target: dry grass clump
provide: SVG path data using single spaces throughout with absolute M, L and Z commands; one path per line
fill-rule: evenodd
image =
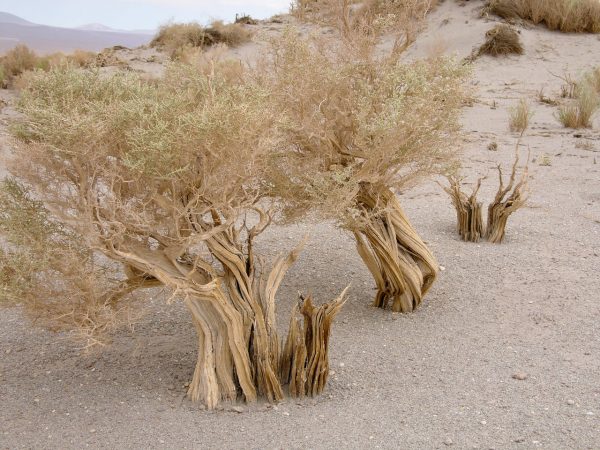
M 581 32 L 600 33 L 600 3 L 596 0 L 490 0 L 488 4 L 488 10 L 494 14 L 506 19 L 522 19 L 531 21 L 536 24 L 544 23 L 550 30 L 558 30 L 564 32 Z
M 593 117 L 600 107 L 600 69 L 594 68 L 583 76 L 580 80 L 573 84 L 573 100 L 559 106 L 557 117 L 560 122 L 567 128 L 591 128 Z
M 559 106 L 558 119 L 566 128 L 592 128 L 592 119 L 600 106 L 600 99 L 598 94 L 592 86 L 587 83 L 578 87 L 575 101 L 571 103 Z
M 206 27 L 194 22 L 188 23 L 171 23 L 162 26 L 157 34 L 150 43 L 150 47 L 155 47 L 168 52 L 172 59 L 177 59 L 185 52 L 191 48 L 203 48 L 222 43 L 232 47 L 240 45 L 250 40 L 253 33 L 240 23 L 226 24 L 220 21 L 214 21 L 210 26 Z
M 509 127 L 510 131 L 515 132 L 523 133 L 527 128 L 529 126 L 529 122 L 533 115 L 533 111 L 530 111 L 529 103 L 525 99 L 521 99 L 518 104 L 510 109 L 509 122 Z
M 523 54 L 524 49 L 520 41 L 520 37 L 517 31 L 508 25 L 503 24 L 499 24 L 486 32 L 486 40 L 479 49 L 479 54 L 487 54 L 493 56 L 512 54 Z

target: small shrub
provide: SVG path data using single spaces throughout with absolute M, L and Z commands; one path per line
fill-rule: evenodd
M 96 52 L 92 52 L 83 50 L 75 50 L 74 52 L 67 56 L 68 61 L 73 63 L 79 67 L 87 67 L 92 66 L 97 56 Z
M 238 24 L 225 24 L 221 21 L 213 21 L 210 26 L 205 29 L 205 31 L 211 40 L 210 46 L 211 45 L 222 43 L 232 47 L 238 46 L 250 40 L 252 35 L 251 31 L 247 29 L 242 25 Z
M 505 19 L 513 20 L 518 18 L 531 21 L 536 24 L 544 24 L 551 30 L 556 30 L 564 32 L 581 32 L 600 33 L 600 2 L 596 0 L 489 0 L 488 11 Z
M 504 24 L 500 24 L 491 29 L 486 32 L 486 40 L 479 50 L 479 54 L 487 54 L 493 56 L 512 54 L 523 54 L 523 49 L 519 35 L 512 27 Z
M 571 128 L 591 128 L 592 124 L 592 118 L 600 106 L 600 97 L 594 86 L 587 80 L 579 85 L 575 93 L 576 98 L 574 102 L 560 106 L 558 112 L 558 120 L 562 123 L 564 127 Z
M 548 97 L 544 94 L 543 88 L 542 87 L 538 93 L 538 99 L 540 103 L 546 104 L 552 106 L 557 106 L 558 102 L 552 98 Z
M 551 166 L 552 164 L 552 160 L 550 156 L 550 155 L 544 153 L 540 156 L 538 165 L 539 164 L 541 166 Z
M 2 65 L 0 65 L 0 88 L 5 89 L 7 86 L 8 81 L 7 76 Z
M 10 78 L 18 76 L 24 72 L 35 68 L 38 59 L 35 53 L 25 45 L 19 44 L 11 50 L 3 57 L 1 62 L 6 76 Z
M 533 114 L 530 110 L 528 102 L 524 99 L 521 99 L 516 107 L 511 108 L 510 112 L 509 125 L 510 131 L 515 132 L 523 133 L 527 128 L 530 120 Z
M 235 23 L 234 21 L 235 24 L 250 25 L 254 25 L 259 24 L 257 20 L 252 18 L 250 15 L 244 14 L 240 16 L 239 17 L 236 13 Z
M 179 59 L 189 48 L 199 48 L 208 47 L 219 43 L 223 43 L 229 46 L 236 46 L 248 41 L 251 37 L 252 33 L 240 24 L 225 24 L 220 21 L 215 21 L 208 28 L 194 22 L 188 23 L 173 23 L 162 26 L 157 34 L 150 43 L 150 46 L 166 51 L 172 59 Z

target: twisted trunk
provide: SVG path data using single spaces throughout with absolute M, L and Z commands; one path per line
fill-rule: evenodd
M 450 197 L 457 214 L 457 230 L 459 234 L 464 241 L 479 242 L 480 238 L 485 235 L 482 216 L 482 203 L 477 201 L 477 195 L 480 188 L 482 179 L 479 179 L 471 195 L 468 196 L 461 191 L 459 181 L 454 178 L 449 178 L 449 187 L 443 187 Z
M 328 376 L 328 347 L 331 322 L 344 303 L 346 290 L 336 299 L 319 307 L 314 307 L 310 298 L 302 299 L 292 313 L 291 324 L 286 341 L 286 350 L 282 352 L 276 327 L 275 306 L 275 295 L 284 276 L 296 259 L 302 247 L 303 242 L 286 257 L 278 258 L 271 271 L 263 277 L 255 277 L 253 258 L 241 250 L 235 233 L 230 230 L 210 236 L 205 242 L 211 252 L 223 265 L 223 272 L 218 275 L 206 264 L 189 265 L 180 262 L 181 253 L 172 249 L 152 250 L 130 243 L 127 251 L 111 248 L 111 256 L 133 267 L 136 271 L 174 290 L 176 295 L 183 298 L 190 313 L 198 335 L 198 358 L 188 394 L 193 401 L 201 401 L 211 410 L 221 402 L 241 400 L 252 403 L 260 396 L 271 402 L 283 400 L 285 385 L 290 384 L 289 395 L 296 397 L 321 394 Z
M 436 278 L 438 266 L 433 256 L 405 215 L 395 195 L 387 188 L 363 183 L 356 202 L 363 213 L 363 222 L 352 230 L 356 239 L 358 252 L 373 276 L 377 287 L 377 292 L 373 305 L 384 309 L 391 304 L 391 310 L 398 312 L 410 312 L 419 306 L 424 296 Z

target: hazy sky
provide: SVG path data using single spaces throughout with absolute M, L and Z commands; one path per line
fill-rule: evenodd
M 236 13 L 246 13 L 258 18 L 265 18 L 288 10 L 291 0 L 141 0 L 0 0 L 0 11 L 9 12 L 35 23 L 55 26 L 74 27 L 91 23 L 100 23 L 114 28 L 127 29 L 153 29 L 171 19 L 178 21 L 195 21 L 203 22 L 213 19 L 233 20 Z

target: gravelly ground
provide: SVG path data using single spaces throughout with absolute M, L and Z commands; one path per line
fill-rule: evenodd
M 431 182 L 402 194 L 401 202 L 445 269 L 420 310 L 406 317 L 368 307 L 374 288 L 348 237 L 327 224 L 272 229 L 259 243 L 269 255 L 291 248 L 309 230 L 313 238 L 282 287 L 280 314 L 285 318 L 297 291 L 312 291 L 320 299 L 330 299 L 351 281 L 351 297 L 334 328 L 331 351 L 333 375 L 322 398 L 249 407 L 242 414 L 227 409 L 208 413 L 186 400 L 184 384 L 191 376 L 195 362 L 195 335 L 182 306 L 166 306 L 159 291 L 148 305 L 148 314 L 132 334 L 123 332 L 103 354 L 82 358 L 74 343 L 27 325 L 18 308 L 1 310 L 0 325 L 0 448 L 408 448 L 505 448 L 600 449 L 600 169 L 600 120 L 596 120 L 594 129 L 577 133 L 562 128 L 553 116 L 555 108 L 537 103 L 537 91 L 544 85 L 546 95 L 557 95 L 561 82 L 551 73 L 579 73 L 587 64 L 600 63 L 600 40 L 588 35 L 561 35 L 536 28 L 521 30 L 527 54 L 500 60 L 482 58 L 475 64 L 474 85 L 479 100 L 464 112 L 465 131 L 464 172 L 469 182 L 487 173 L 480 197 L 488 202 L 497 186 L 493 166 L 511 164 L 516 136 L 507 131 L 508 108 L 525 95 L 536 113 L 523 142 L 522 155 L 531 150 L 531 198 L 528 206 L 510 218 L 507 240 L 503 245 L 462 243 L 454 233 L 454 212 L 439 186 Z M 449 50 L 466 54 L 491 24 L 475 19 L 471 6 L 462 9 L 447 1 L 431 16 L 429 29 L 417 43 L 424 49 L 437 38 L 443 19 Z M 491 141 L 499 143 L 498 152 L 486 150 Z M 544 153 L 552 165 L 538 165 Z

